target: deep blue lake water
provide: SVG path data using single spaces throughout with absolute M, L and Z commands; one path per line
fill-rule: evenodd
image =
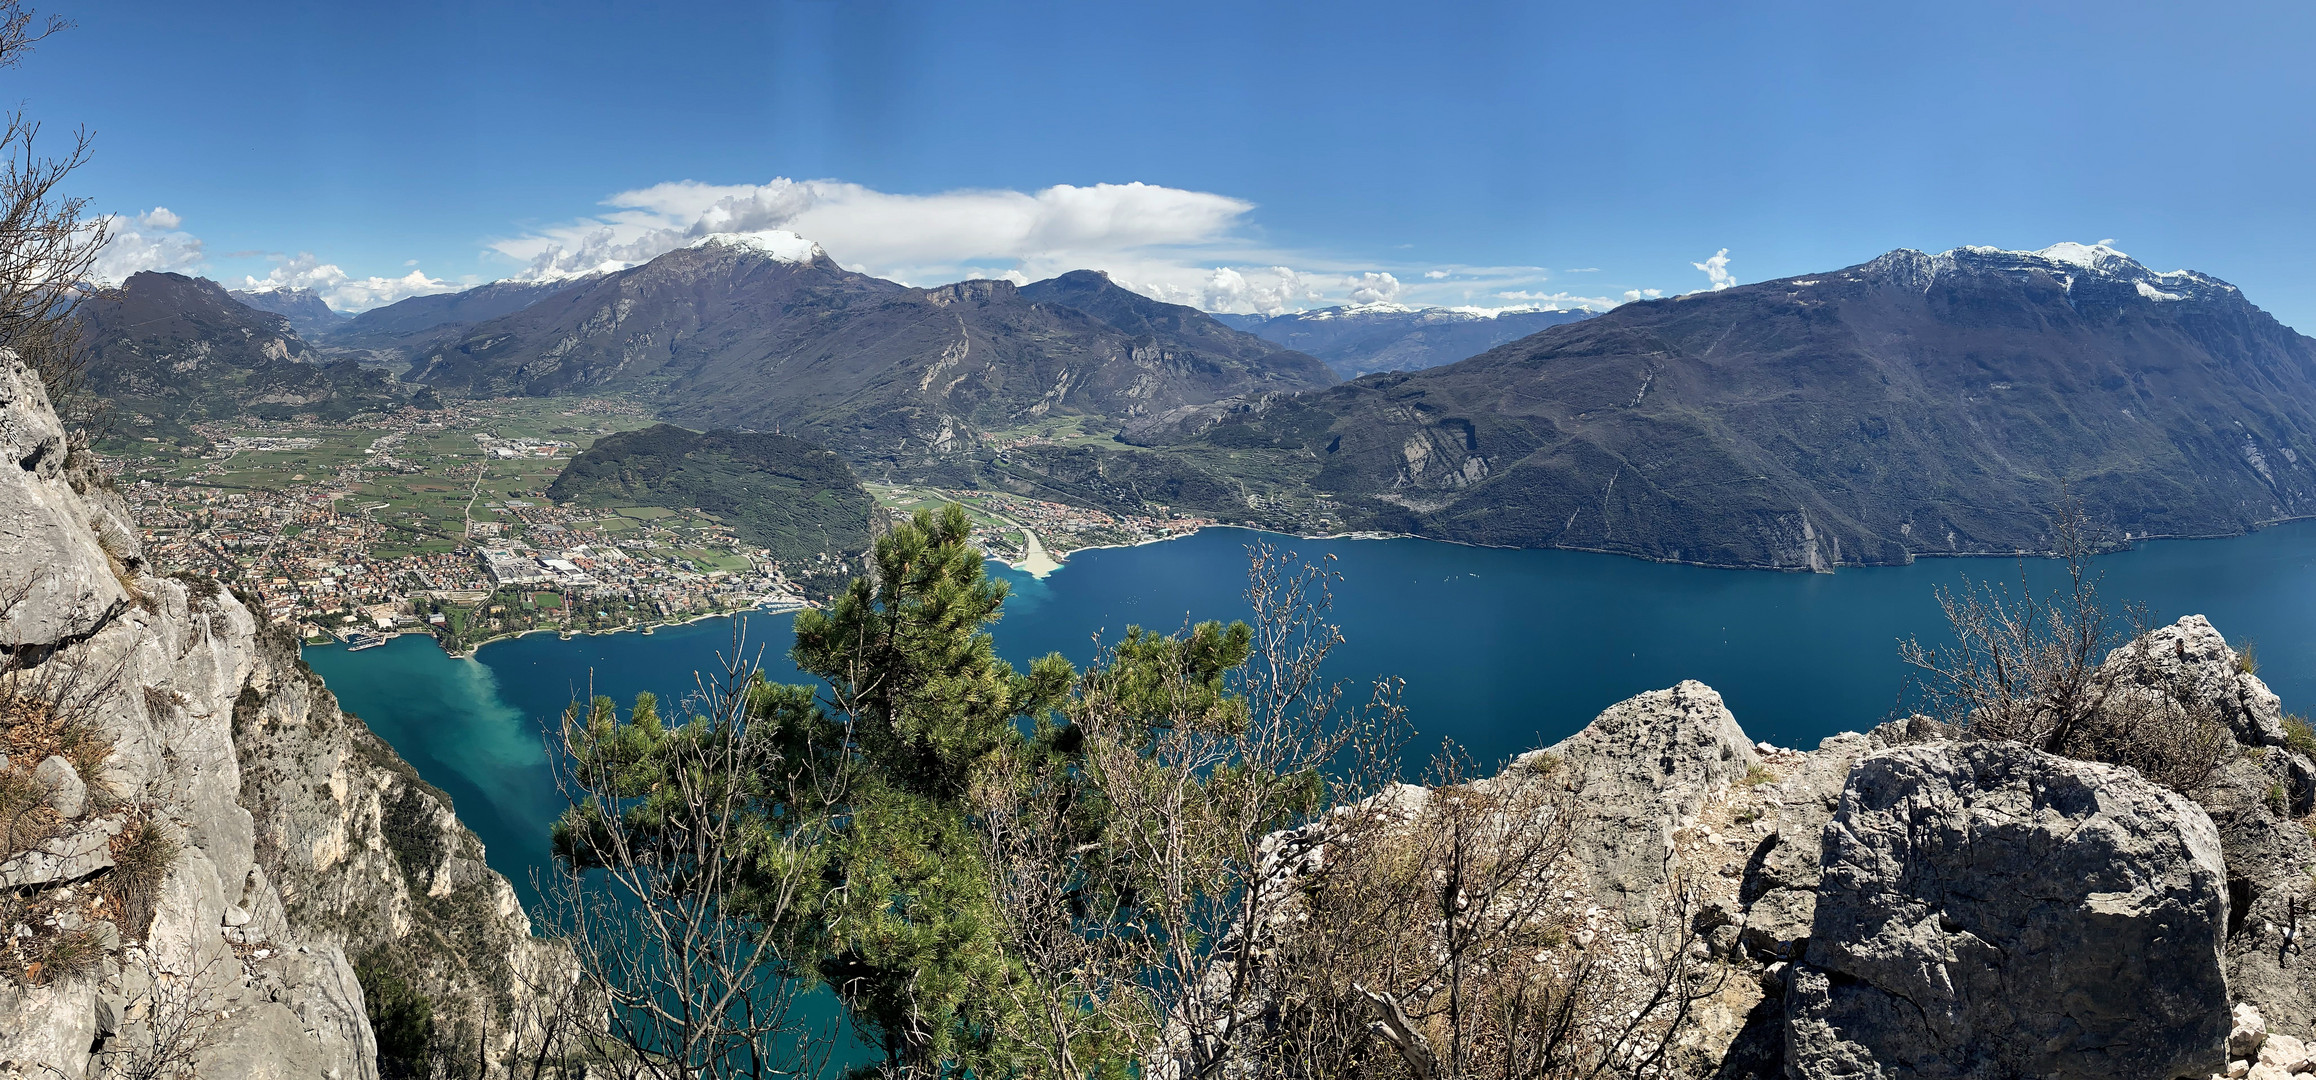
M 1083 664 L 1097 632 L 1115 638 L 1130 624 L 1171 631 L 1189 620 L 1242 616 L 1248 544 L 1265 539 L 1314 560 L 1332 553 L 1341 576 L 1334 613 L 1347 638 L 1332 663 L 1338 678 L 1403 677 L 1419 749 L 1454 737 L 1488 770 L 1512 754 L 1564 738 L 1616 700 L 1692 677 L 1717 688 L 1754 739 L 1807 747 L 1830 733 L 1873 726 L 1902 701 L 1906 670 L 1895 657 L 1899 638 L 1943 633 L 1932 590 L 1972 578 L 2017 582 L 2020 564 L 1996 559 L 1944 560 L 1816 575 L 1716 570 L 1573 552 L 1479 549 L 1415 540 L 1301 540 L 1219 528 L 1162 544 L 1081 552 L 1043 581 L 990 564 L 1014 586 L 994 640 L 1015 663 L 1056 650 Z M 491 863 L 524 890 L 546 855 L 547 828 L 562 806 L 544 761 L 542 734 L 568 703 L 593 691 L 627 702 L 644 689 L 674 700 L 731 640 L 735 619 L 721 618 L 657 631 L 560 639 L 547 633 L 485 645 L 473 659 L 452 659 L 415 634 L 357 654 L 332 645 L 305 649 L 305 656 L 343 703 L 454 799 L 461 816 L 485 841 Z M 2316 523 L 2296 523 L 2226 540 L 2159 542 L 2098 558 L 2106 597 L 2148 605 L 2162 621 L 2201 612 L 2233 643 L 2256 639 L 2264 677 L 2294 712 L 2316 699 Z M 740 620 L 773 678 L 801 681 L 787 661 L 790 616 L 755 614 Z M 2059 566 L 2039 560 L 2024 567 L 2038 589 L 2054 584 Z

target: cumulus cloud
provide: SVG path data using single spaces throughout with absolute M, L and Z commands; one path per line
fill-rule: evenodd
M 1629 289 L 1623 293 L 1625 302 L 1632 302 L 1644 299 L 1655 299 L 1662 296 L 1662 290 L 1650 288 L 1651 289 Z
M 272 291 L 288 289 L 311 289 L 329 306 L 340 311 L 358 311 L 420 295 L 456 291 L 469 285 L 431 278 L 418 269 L 400 277 L 354 277 L 335 264 L 323 263 L 311 252 L 301 252 L 292 257 L 277 257 L 277 263 L 265 278 L 245 276 L 241 288 L 246 291 Z
M 459 283 L 432 278 L 417 269 L 399 277 L 358 277 L 305 251 L 289 258 L 257 251 L 225 252 L 225 259 L 269 257 L 276 263 L 266 277 L 245 276 L 236 288 L 248 291 L 311 288 L 332 308 L 342 311 L 359 311 L 413 296 L 468 288 L 473 282 Z M 181 216 L 162 206 L 141 213 L 108 215 L 102 220 L 109 237 L 92 265 L 92 277 L 101 284 L 117 285 L 136 272 L 153 271 L 193 274 L 210 270 L 202 239 L 184 230 Z M 415 267 L 415 259 L 404 264 Z
M 775 179 L 762 185 L 714 185 L 685 180 L 611 195 L 602 214 L 496 242 L 493 249 L 524 264 L 523 278 L 553 279 L 634 265 L 713 233 L 793 232 L 811 239 L 846 266 L 903 281 L 944 282 L 966 267 L 994 264 L 1034 276 L 1151 255 L 1240 246 L 1233 232 L 1254 204 L 1228 196 L 1143 183 L 1058 185 L 1037 191 L 965 190 L 925 195 L 892 194 L 841 181 Z
M 1314 279 L 1285 266 L 1263 267 L 1215 267 L 1209 271 L 1197 289 L 1185 289 L 1163 280 L 1151 280 L 1138 283 L 1120 282 L 1159 299 L 1193 306 L 1210 311 L 1275 314 L 1324 301 L 1326 294 Z
M 101 219 L 109 237 L 97 255 L 90 271 L 99 283 L 118 284 L 132 274 L 143 271 L 186 273 L 197 270 L 205 260 L 201 239 L 181 231 L 181 217 L 165 208 L 158 206 L 147 212 L 133 215 L 113 214 Z
M 1702 263 L 1691 263 L 1696 269 L 1705 273 L 1709 281 L 1709 290 L 1716 291 L 1729 288 L 1737 282 L 1729 271 L 1728 249 L 1724 248 Z
M 1401 284 L 1395 276 L 1387 272 L 1368 272 L 1345 278 L 1345 284 L 1349 289 L 1348 295 L 1354 303 L 1363 304 L 1386 303 L 1394 301 L 1401 292 Z

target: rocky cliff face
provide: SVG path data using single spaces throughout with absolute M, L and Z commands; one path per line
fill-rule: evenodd
M 443 797 L 334 702 L 284 639 L 267 635 L 240 601 L 212 583 L 158 576 L 145 563 L 123 503 L 77 464 L 38 380 L 11 355 L 0 354 L 0 751 L 0 798 L 7 820 L 0 860 L 10 946 L 0 961 L 0 1076 L 89 1077 L 166 1065 L 208 1076 L 370 1078 L 381 1070 L 357 965 L 396 975 L 433 1002 L 439 1053 L 498 1072 L 497 1060 L 540 1025 L 541 1004 L 572 980 L 567 953 L 535 939 L 508 883 L 483 865 L 481 847 Z

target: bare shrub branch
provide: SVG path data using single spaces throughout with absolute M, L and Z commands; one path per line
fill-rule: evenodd
M 557 874 L 542 885 L 548 922 L 576 951 L 585 988 L 571 1011 L 599 1002 L 614 1053 L 597 1054 L 612 1075 L 670 1080 L 693 1077 L 816 1075 L 834 1038 L 807 1023 L 794 1008 L 799 986 L 775 930 L 816 882 L 810 872 L 815 823 L 766 819 L 764 785 L 781 785 L 780 806 L 827 806 L 838 796 L 839 778 L 818 774 L 813 756 L 791 757 L 757 725 L 786 704 L 744 656 L 737 626 L 733 649 L 714 676 L 701 678 L 682 725 L 664 726 L 649 694 L 623 722 L 607 697 L 571 706 L 556 737 L 559 782 L 573 806 L 556 829 Z
M 2064 561 L 2067 583 L 2047 595 L 2038 595 L 2027 581 L 2023 562 L 2017 591 L 1967 582 L 1961 590 L 1938 589 L 1937 599 L 1954 635 L 1951 645 L 1928 645 L 1911 638 L 1900 644 L 1900 658 L 1917 670 L 1917 690 L 1930 717 L 1969 737 L 2016 742 L 2068 757 L 2133 767 L 2152 780 L 2186 794 L 2199 790 L 2234 751 L 2234 738 L 2216 703 L 2185 697 L 2175 689 L 2132 685 L 2101 667 L 2105 657 L 2128 642 L 2143 659 L 2153 619 L 2143 608 L 2125 608 L 2119 617 L 2101 597 L 2090 559 L 2103 545 L 2079 504 L 2068 502 L 2053 524 L 2058 556 Z
M 61 153 L 51 155 L 40 137 L 42 126 L 19 111 L 0 119 L 0 348 L 13 348 L 40 377 L 59 413 L 80 409 L 84 402 L 85 357 L 79 346 L 80 323 L 72 315 L 88 287 L 89 272 L 109 235 L 109 219 L 87 217 L 88 198 L 63 196 L 59 185 L 89 159 L 93 141 L 87 129 L 76 130 Z M 23 0 L 0 0 L 0 68 L 19 66 L 37 43 L 72 25 L 60 16 L 38 17 Z

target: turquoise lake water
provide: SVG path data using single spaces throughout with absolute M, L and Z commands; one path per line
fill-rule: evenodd
M 1613 702 L 1690 677 L 1714 686 L 1752 737 L 1794 747 L 1882 721 L 1903 699 L 1906 669 L 1895 658 L 1898 638 L 1942 632 L 1932 590 L 1969 576 L 2016 581 L 2020 565 L 1999 559 L 1943 560 L 1817 575 L 1715 570 L 1572 552 L 1479 549 L 1415 540 L 1295 540 L 1227 528 L 1161 544 L 1081 552 L 1043 581 L 992 565 L 1014 588 L 994 639 L 1017 664 L 1052 650 L 1085 662 L 1097 631 L 1114 639 L 1130 624 L 1173 630 L 1188 620 L 1242 616 L 1248 543 L 1266 539 L 1312 560 L 1331 553 L 1341 574 L 1334 613 L 1348 640 L 1332 661 L 1335 676 L 1363 681 L 1382 674 L 1402 676 L 1420 749 L 1452 736 L 1488 769 L 1510 755 L 1563 738 Z M 589 688 L 626 702 L 642 690 L 677 699 L 731 642 L 735 619 L 721 618 L 657 631 L 573 638 L 542 634 L 485 645 L 473 659 L 451 659 L 416 634 L 355 654 L 333 645 L 304 650 L 339 700 L 453 798 L 461 816 L 485 841 L 491 863 L 524 890 L 546 856 L 547 828 L 562 807 L 541 749 L 544 728 Z M 2163 620 L 2200 612 L 2233 642 L 2256 639 L 2264 677 L 2294 712 L 2316 706 L 2316 523 L 2298 523 L 2226 540 L 2159 542 L 2097 559 L 2109 599 L 2147 604 Z M 787 660 L 790 616 L 755 614 L 740 619 L 774 679 L 798 680 Z M 2059 567 L 2041 560 L 2024 568 L 2039 588 L 2053 584 Z

